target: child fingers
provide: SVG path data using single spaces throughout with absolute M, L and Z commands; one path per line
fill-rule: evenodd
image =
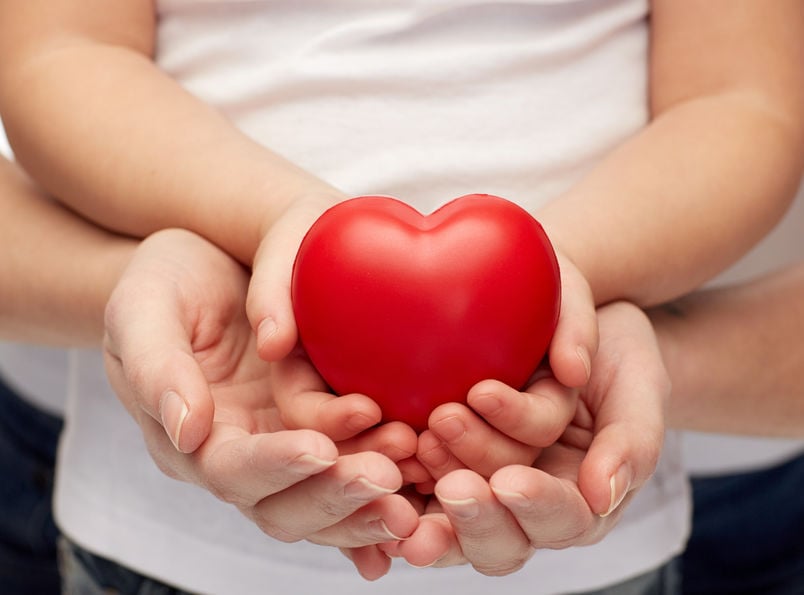
M 495 428 L 512 439 L 534 447 L 545 447 L 554 443 L 562 434 L 573 418 L 577 407 L 578 391 L 564 386 L 551 377 L 546 377 L 538 380 L 529 386 L 524 392 L 520 392 L 500 382 L 492 380 L 483 381 L 474 386 L 470 391 L 467 398 L 469 406 Z
M 272 380 L 275 402 L 280 412 L 283 424 L 289 429 L 306 428 L 320 431 L 336 441 L 346 440 L 378 423 L 381 418 L 381 411 L 378 405 L 366 396 L 356 394 L 337 397 L 329 392 L 326 384 L 301 350 L 297 350 L 272 366 Z
M 562 300 L 558 323 L 549 350 L 550 365 L 556 377 L 562 384 L 572 387 L 581 387 L 589 380 L 591 373 L 591 364 L 598 349 L 599 333 L 594 297 L 585 278 L 570 260 L 559 256 L 561 268 Z
M 356 436 L 338 443 L 339 453 L 344 454 L 353 454 L 368 451 L 378 452 L 395 462 L 401 462 L 409 459 L 415 455 L 417 447 L 417 436 L 414 430 L 402 422 L 389 422 L 363 432 Z M 420 474 L 421 470 L 414 469 L 413 462 L 407 464 L 410 471 L 416 474 Z
M 429 421 L 431 434 L 438 438 L 446 447 L 454 458 L 461 463 L 460 467 L 467 467 L 487 478 L 500 467 L 511 464 L 531 464 L 537 457 L 540 449 L 509 436 L 488 424 L 471 410 L 463 405 L 456 403 L 448 403 L 437 408 L 431 415 Z M 454 464 L 437 469 L 441 477 L 450 467 L 456 468 Z M 428 454 L 432 461 L 432 451 Z

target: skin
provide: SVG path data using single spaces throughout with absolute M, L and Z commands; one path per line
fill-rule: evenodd
M 258 356 L 254 336 L 245 314 L 245 296 L 249 277 L 243 266 L 205 240 L 185 230 L 167 230 L 152 235 L 140 244 L 110 298 L 106 313 L 105 359 L 108 375 L 115 392 L 140 425 L 156 463 L 171 477 L 201 485 L 223 500 L 232 503 L 267 534 L 282 541 L 308 540 L 325 545 L 358 546 L 408 536 L 417 525 L 418 515 L 409 502 L 394 493 L 402 486 L 402 476 L 393 459 L 411 456 L 417 437 L 405 427 L 387 425 L 376 430 L 368 445 L 346 442 L 337 444 L 319 432 L 308 430 L 286 431 L 270 393 L 270 365 Z M 162 421 L 197 413 L 184 411 L 180 394 L 196 394 L 208 407 L 214 424 L 193 453 L 180 453 L 174 446 L 197 437 L 165 434 Z M 140 392 L 160 395 L 151 409 L 141 407 Z M 197 429 L 190 419 L 179 432 Z
M 35 301 L 41 290 L 32 291 L 26 301 L 0 300 L 2 319 L 17 322 L 0 326 L 4 338 L 39 340 L 47 330 L 59 344 L 94 340 L 104 327 L 102 306 L 93 312 L 81 299 L 49 300 L 55 291 L 70 297 L 103 265 L 90 302 L 103 305 L 107 288 L 116 285 L 106 312 L 106 353 L 110 376 L 120 398 L 140 424 L 154 460 L 167 475 L 198 484 L 239 508 L 270 535 L 288 541 L 304 538 L 343 548 L 366 578 L 376 578 L 388 571 L 389 556 L 399 556 L 418 566 L 470 563 L 485 574 L 505 574 L 520 568 L 535 549 L 596 542 L 615 525 L 623 506 L 649 476 L 660 452 L 663 412 L 674 426 L 699 419 L 702 410 L 714 410 L 707 427 L 750 432 L 777 432 L 783 419 L 786 433 L 802 432 L 801 366 L 787 365 L 791 354 L 800 351 L 802 269 L 800 265 L 749 284 L 691 295 L 669 314 L 665 308 L 651 311 L 658 335 L 658 345 L 645 315 L 623 302 L 600 309 L 601 346 L 594 360 L 592 382 L 577 395 L 579 405 L 568 429 L 531 465 L 508 464 L 494 470 L 468 440 L 447 440 L 440 446 L 447 462 L 427 466 L 437 482 L 428 505 L 391 493 L 403 483 L 396 461 L 406 456 L 392 435 L 372 439 L 386 455 L 362 452 L 367 444 L 348 440 L 337 444 L 315 431 L 283 431 L 279 412 L 255 382 L 271 370 L 253 351 L 253 338 L 242 310 L 248 278 L 242 266 L 202 238 L 181 230 L 162 231 L 140 244 L 94 228 L 48 199 L 8 162 L 0 162 L 0 203 L 15 208 L 15 221 L 4 217 L 0 242 L 5 254 L 16 248 L 21 256 L 13 269 L 0 269 L 26 288 L 34 287 L 64 253 L 87 257 L 81 272 L 48 277 L 49 315 L 43 318 Z M 169 366 L 175 381 L 194 383 L 197 391 L 208 394 L 217 421 L 203 446 L 192 454 L 180 453 L 163 429 L 158 410 L 151 416 L 141 406 L 139 394 L 153 392 L 163 379 L 155 362 Z M 485 412 L 492 425 L 515 435 L 517 422 L 534 404 L 505 388 L 483 382 L 469 399 L 473 408 Z M 534 396 L 563 403 L 566 389 L 547 376 L 535 382 Z M 767 426 L 754 407 L 727 408 L 723 400 L 739 393 L 762 404 Z M 471 409 L 449 404 L 432 415 L 458 417 L 473 424 Z M 330 505 L 318 508 L 309 500 L 322 492 L 330 495 Z M 778 369 L 746 365 L 761 358 L 781 364 Z M 120 249 L 113 267 L 100 247 Z M 677 388 L 671 399 L 663 359 Z M 490 410 L 482 401 L 496 392 L 500 398 Z M 242 402 L 243 393 L 261 406 L 253 408 Z M 716 340 L 726 332 L 734 340 Z
M 675 406 L 668 411 L 668 423 L 674 426 L 701 431 L 718 431 L 736 434 L 759 434 L 771 436 L 801 438 L 804 415 L 804 401 L 801 397 L 801 388 L 804 384 L 804 355 L 800 347 L 804 329 L 804 265 L 799 264 L 774 271 L 761 278 L 735 286 L 698 292 L 683 298 L 666 307 L 652 310 L 650 314 L 661 340 L 664 360 L 673 379 Z
M 137 244 L 133 241 L 105 231 L 75 215 L 59 204 L 48 199 L 16 165 L 0 156 L 0 198 L 4 215 L 0 223 L 0 231 L 3 257 L 0 261 L 0 326 L 3 338 L 8 340 L 63 345 L 98 345 L 104 334 L 103 308 L 119 276 Z
M 553 371 L 563 384 L 582 387 L 592 377 L 598 337 L 594 306 L 625 298 L 645 307 L 683 294 L 734 260 L 762 236 L 784 213 L 800 178 L 802 159 L 802 87 L 800 79 L 804 20 L 800 1 L 779 0 L 770 11 L 761 1 L 656 0 L 651 21 L 651 124 L 601 161 L 578 185 L 537 213 L 562 255 L 569 295 L 550 356 Z M 31 1 L 22 6 L 9 0 L 0 3 L 0 108 L 19 160 L 49 192 L 87 218 L 117 232 L 139 236 L 177 225 L 197 232 L 254 269 L 247 306 L 258 352 L 266 359 L 283 360 L 296 342 L 288 291 L 292 258 L 303 234 L 318 213 L 345 195 L 265 148 L 254 144 L 212 109 L 196 100 L 159 72 L 152 62 L 155 23 L 152 3 L 140 0 L 122 3 L 113 15 L 91 3 Z M 179 396 L 179 415 L 163 416 L 164 385 L 139 392 L 138 409 L 162 423 L 181 451 L 195 451 L 215 426 L 209 394 L 173 387 Z M 356 398 L 334 402 L 311 427 L 324 430 L 330 418 L 358 418 L 372 405 L 367 398 Z M 488 420 L 507 449 L 536 455 L 543 445 L 526 443 Z M 305 398 L 322 399 L 315 391 L 304 391 Z M 371 415 L 365 414 L 364 427 L 372 425 Z M 613 474 L 600 483 L 607 490 Z M 504 386 L 492 394 L 503 399 Z
M 0 264 L 0 339 L 64 346 L 101 346 L 107 326 L 111 329 L 105 341 L 110 382 L 118 389 L 118 396 L 140 426 L 155 462 L 168 476 L 200 485 L 224 501 L 231 502 L 272 537 L 290 542 L 304 538 L 321 543 L 351 547 L 408 536 L 418 524 L 417 512 L 403 497 L 393 494 L 402 484 L 402 475 L 394 461 L 414 454 L 417 440 L 409 429 L 386 425 L 373 436 L 336 444 L 328 436 L 309 430 L 283 431 L 275 405 L 262 385 L 269 385 L 270 365 L 258 357 L 244 304 L 249 275 L 241 265 L 202 238 L 181 230 L 165 231 L 142 243 L 101 230 L 49 199 L 16 165 L 0 157 L 0 210 L 9 215 L 0 219 L 0 250 L 7 256 Z M 215 420 L 203 437 L 168 435 L 161 418 L 181 415 L 163 387 L 150 408 L 142 407 L 141 394 L 147 394 L 167 364 L 174 387 L 200 394 L 207 409 L 200 413 Z M 204 443 L 193 454 L 182 453 L 175 447 L 182 439 Z M 117 324 L 128 333 L 124 352 L 116 343 Z M 126 298 L 106 309 L 106 304 L 113 296 Z M 188 422 L 188 433 L 197 427 Z
M 187 93 L 153 64 L 156 33 L 155 5 L 149 0 L 127 0 L 112 14 L 97 0 L 53 3 L 39 0 L 19 4 L 8 0 L 0 3 L 0 105 L 12 145 L 23 166 L 54 196 L 102 226 L 139 237 L 174 225 L 198 232 L 255 269 L 248 310 L 262 356 L 273 361 L 288 355 L 296 340 L 288 289 L 292 257 L 312 219 L 344 194 L 249 139 L 214 110 Z M 598 305 L 621 297 L 645 306 L 678 296 L 739 257 L 779 219 L 790 201 L 802 164 L 802 91 L 798 66 L 802 53 L 802 6 L 795 0 L 780 0 L 771 12 L 761 1 L 655 0 L 651 22 L 651 124 L 608 156 L 574 188 L 538 214 L 565 259 L 565 270 L 575 266 L 589 286 L 577 317 L 567 303 L 550 356 L 554 371 L 563 383 L 578 387 L 586 381 L 597 338 L 591 299 Z M 701 147 L 703 138 L 707 151 L 677 151 L 678 146 Z M 721 216 L 728 209 L 729 225 Z M 752 168 L 744 167 L 749 153 Z
M 596 543 L 613 528 L 626 504 L 653 473 L 661 448 L 664 429 L 663 409 L 670 396 L 670 385 L 649 320 L 637 307 L 621 301 L 599 309 L 601 344 L 593 363 L 590 383 L 581 390 L 575 417 L 557 441 L 544 449 L 532 465 L 509 464 L 496 469 L 487 480 L 483 476 L 484 452 L 476 450 L 471 428 L 459 440 L 441 442 L 445 464 L 427 466 L 437 480 L 434 497 L 416 532 L 408 540 L 380 546 L 387 555 L 402 557 L 415 566 L 443 566 L 468 563 L 485 575 L 503 575 L 519 570 L 536 550 Z M 471 406 L 490 393 L 500 396 L 490 420 L 503 432 L 513 433 L 530 405 L 513 392 L 489 386 L 477 392 Z M 468 407 L 452 404 L 436 409 L 430 421 L 449 415 L 461 419 L 470 428 L 474 414 Z M 432 451 L 422 453 L 418 454 L 425 464 L 433 460 Z M 486 441 L 484 451 L 496 451 L 496 441 Z
M 538 458 L 532 467 L 506 466 L 493 473 L 487 485 L 462 467 L 482 464 L 482 458 L 471 450 L 472 435 L 468 433 L 456 442 L 444 439 L 434 448 L 441 448 L 441 459 L 426 451 L 420 458 L 446 461 L 445 465 L 428 467 L 439 480 L 435 490 L 439 512 L 424 516 L 418 529 L 409 540 L 381 547 L 389 555 L 403 557 L 416 566 L 470 563 L 484 574 L 505 574 L 516 570 L 537 548 L 563 546 L 562 537 L 575 545 L 594 542 L 611 527 L 612 514 L 598 515 L 605 507 L 605 493 L 591 476 L 607 463 L 594 460 L 599 452 L 615 453 L 624 448 L 650 449 L 659 432 L 645 425 L 660 388 L 660 374 L 634 391 L 632 378 L 650 379 L 644 372 L 656 368 L 650 359 L 649 338 L 635 339 L 647 331 L 645 318 L 626 303 L 620 303 L 600 309 L 602 346 L 593 365 L 592 380 L 581 396 L 579 414 L 564 435 Z M 673 387 L 671 397 L 665 401 L 665 424 L 672 428 L 739 434 L 799 438 L 804 430 L 804 371 L 801 346 L 804 330 L 804 264 L 796 264 L 740 284 L 696 292 L 648 312 L 657 340 L 657 345 Z M 590 418 L 605 424 L 601 411 L 587 405 L 595 391 L 597 379 L 608 374 L 614 388 L 622 377 L 630 384 L 620 392 L 622 408 L 611 421 L 619 427 L 588 434 Z M 610 502 L 615 518 L 621 503 L 640 488 L 639 472 L 633 480 L 634 461 L 646 462 L 637 450 L 619 459 L 625 474 L 615 476 Z M 515 419 L 523 401 L 511 400 L 495 411 L 497 417 Z M 471 424 L 472 412 L 450 404 L 450 415 L 463 416 Z M 641 447 L 627 441 L 627 435 L 648 437 Z M 628 377 L 622 364 L 639 366 L 641 372 Z M 479 507 L 474 517 L 467 518 L 461 509 Z M 616 365 L 605 357 L 612 352 L 618 354 Z M 494 450 L 493 443 L 486 442 L 483 450 Z M 434 419 L 447 413 L 442 410 L 434 411 Z M 620 343 L 616 349 L 610 349 L 609 340 Z M 646 407 L 645 412 L 634 412 L 634 406 Z M 554 515 L 559 505 L 563 515 Z M 624 482 L 628 496 L 620 490 Z M 610 389 L 607 402 L 614 400 Z

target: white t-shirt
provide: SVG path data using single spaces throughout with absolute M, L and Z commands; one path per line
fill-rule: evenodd
M 607 152 L 646 123 L 647 0 L 532 0 L 519 2 L 462 0 L 321 1 L 163 0 L 157 3 L 160 14 L 158 63 L 190 91 L 220 109 L 250 135 L 347 192 L 393 194 L 426 212 L 456 196 L 476 192 L 499 194 L 532 209 L 561 193 Z M 337 550 L 304 543 L 289 545 L 270 540 L 234 509 L 200 489 L 165 478 L 149 458 L 138 430 L 109 389 L 98 352 L 75 350 L 71 359 L 66 431 L 61 449 L 56 501 L 57 518 L 65 533 L 82 545 L 136 569 L 189 590 L 228 595 L 274 592 L 286 594 L 439 593 L 485 594 L 492 588 L 510 594 L 554 593 L 602 587 L 650 570 L 680 552 L 688 532 L 689 501 L 677 434 L 670 433 L 655 476 L 634 499 L 617 528 L 597 546 L 538 552 L 522 572 L 490 580 L 467 567 L 417 570 L 399 562 L 378 584 L 365 583 Z
M 66 387 L 69 365 L 69 351 L 63 348 L 26 345 L 0 341 L 0 375 L 8 386 L 18 393 L 20 397 L 50 414 L 62 416 L 66 398 Z

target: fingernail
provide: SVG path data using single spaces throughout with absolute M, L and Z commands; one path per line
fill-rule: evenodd
M 520 492 L 502 490 L 491 485 L 491 490 L 500 502 L 510 509 L 524 510 L 532 505 L 532 501 L 525 497 L 525 495 Z
M 502 402 L 496 395 L 490 394 L 485 394 L 472 398 L 471 405 L 473 409 L 482 415 L 487 416 L 493 416 L 501 411 L 502 407 Z
M 470 520 L 476 518 L 479 514 L 479 503 L 475 498 L 471 498 L 456 500 L 452 500 L 441 498 L 438 499 L 452 515 L 463 520 Z
M 618 469 L 610 478 L 610 502 L 608 510 L 599 516 L 604 518 L 610 515 L 622 502 L 629 491 L 632 478 L 630 469 L 628 464 L 623 464 Z
M 164 427 L 175 448 L 180 451 L 180 439 L 184 422 L 189 411 L 185 402 L 179 394 L 174 391 L 167 391 L 163 396 L 160 403 L 160 416 Z
M 408 538 L 398 536 L 391 532 L 387 525 L 383 519 L 378 519 L 369 522 L 369 527 L 374 530 L 376 530 L 380 538 L 387 537 L 389 541 L 403 541 Z
M 435 560 L 427 564 L 419 565 L 406 560 L 407 564 L 413 568 L 420 569 L 424 569 L 429 568 L 435 565 L 438 560 Z
M 394 490 L 382 487 L 375 484 L 363 477 L 359 477 L 344 485 L 344 496 L 357 500 L 363 500 L 370 501 L 384 495 L 394 493 Z
M 257 342 L 259 347 L 261 347 L 270 340 L 273 335 L 279 330 L 275 320 L 270 317 L 266 317 L 259 325 L 257 331 Z
M 466 434 L 466 429 L 463 423 L 456 416 L 450 416 L 434 424 L 431 428 L 440 438 L 449 443 L 454 443 L 461 439 Z
M 429 467 L 435 469 L 440 469 L 448 465 L 452 459 L 451 454 L 442 442 L 419 455 L 423 463 Z
M 359 432 L 364 430 L 376 424 L 376 420 L 362 413 L 358 412 L 351 415 L 345 420 L 343 425 L 348 431 Z
M 440 469 L 450 464 L 452 457 L 451 453 L 440 437 L 431 430 L 422 433 L 419 438 L 417 458 L 424 466 L 433 469 Z
M 591 376 L 591 363 L 590 356 L 587 350 L 580 346 L 576 348 L 576 352 L 584 367 L 585 371 L 585 376 L 587 382 Z
M 334 465 L 336 461 L 323 459 L 309 454 L 304 454 L 297 457 L 288 464 L 289 468 L 294 472 L 304 475 L 313 475 L 321 472 L 329 468 Z

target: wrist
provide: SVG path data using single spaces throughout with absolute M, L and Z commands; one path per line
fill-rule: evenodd
M 684 427 L 688 425 L 684 420 L 684 416 L 694 412 L 684 402 L 686 397 L 689 393 L 687 379 L 695 375 L 695 370 L 688 369 L 699 359 L 690 349 L 695 346 L 689 341 L 685 342 L 683 336 L 690 314 L 684 300 L 682 299 L 650 308 L 646 312 L 653 326 L 663 361 L 672 384 L 672 391 L 667 407 L 666 418 L 670 427 Z
M 281 219 L 292 219 L 306 232 L 321 214 L 336 204 L 349 198 L 349 196 L 325 184 L 321 183 L 320 185 L 311 185 L 300 190 L 292 197 L 287 199 L 264 210 L 255 220 L 254 235 L 247 248 L 248 255 L 244 263 L 251 266 L 259 248 L 274 226 Z
M 545 209 L 537 212 L 535 216 L 542 226 L 556 253 L 560 258 L 562 269 L 568 265 L 576 269 L 589 287 L 595 305 L 600 306 L 618 299 L 625 299 L 608 291 L 594 274 L 597 266 L 592 262 L 591 255 L 583 252 L 583 246 L 578 244 L 574 239 L 577 234 L 573 234 L 571 230 L 566 229 L 561 223 L 562 217 L 555 214 L 548 205 Z

